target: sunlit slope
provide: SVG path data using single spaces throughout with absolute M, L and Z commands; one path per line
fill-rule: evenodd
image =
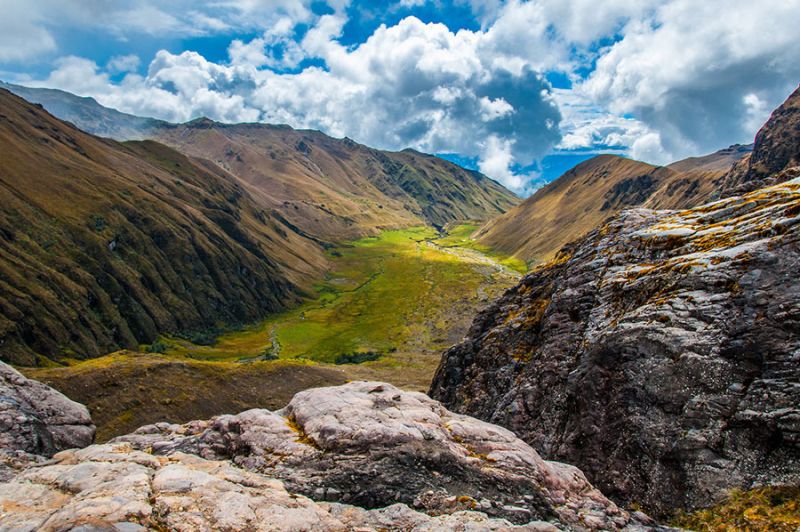
M 442 159 L 409 150 L 395 153 L 375 150 L 346 139 L 335 139 L 316 131 L 296 130 L 288 127 L 259 124 L 226 125 L 203 119 L 185 124 L 159 128 L 156 133 L 157 139 L 185 153 L 209 159 L 237 177 L 261 204 L 275 210 L 293 225 L 312 237 L 329 242 L 338 242 L 375 234 L 382 229 L 394 229 L 422 224 L 441 226 L 451 222 L 474 219 L 487 220 L 504 212 L 518 202 L 517 198 L 499 184 L 477 172 L 469 171 Z
M 529 262 L 539 262 L 551 259 L 566 244 L 596 228 L 604 221 L 624 209 L 640 206 L 659 209 L 674 209 L 695 206 L 711 199 L 718 189 L 720 181 L 733 164 L 749 153 L 750 146 L 733 146 L 706 156 L 687 159 L 662 167 L 612 155 L 600 155 L 579 164 L 514 208 L 487 223 L 475 234 L 480 244 Z
M 0 84 L 28 100 L 42 104 L 48 111 L 90 133 L 122 140 L 152 138 L 168 144 L 182 152 L 212 161 L 233 174 L 263 207 L 275 210 L 301 233 L 326 242 L 338 242 L 376 234 L 382 229 L 406 227 L 423 223 L 440 227 L 451 222 L 491 219 L 518 203 L 519 199 L 496 182 L 477 172 L 466 170 L 441 158 L 409 150 L 390 152 L 373 149 L 346 139 L 334 139 L 318 131 L 293 129 L 284 125 L 252 124 L 221 124 L 203 118 L 179 125 L 128 114 L 104 107 L 91 98 L 82 98 L 64 91 Z

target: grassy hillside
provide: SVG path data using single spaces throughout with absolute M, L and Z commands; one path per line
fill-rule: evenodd
M 35 363 L 37 354 L 56 358 L 94 356 L 151 341 L 161 332 L 204 328 L 219 322 L 253 321 L 295 299 L 296 287 L 321 274 L 327 264 L 319 246 L 297 234 L 277 217 L 259 207 L 237 181 L 214 165 L 191 159 L 152 141 L 123 145 L 88 135 L 10 93 L 0 89 L 0 339 L 3 360 L 26 364 Z
M 337 242 L 376 234 L 383 229 L 394 229 L 422 224 L 440 227 L 451 222 L 475 219 L 486 220 L 504 212 L 519 201 L 516 197 L 497 183 L 477 172 L 469 171 L 442 159 L 410 150 L 395 153 L 375 150 L 346 139 L 334 139 L 316 131 L 296 130 L 289 127 L 260 124 L 242 124 L 228 125 L 201 119 L 185 124 L 159 128 L 155 135 L 158 140 L 190 155 L 207 158 L 237 177 L 239 181 L 263 206 L 273 209 L 292 224 L 314 238 L 328 242 Z
M 101 106 L 93 98 L 82 98 L 60 90 L 32 88 L 0 83 L 5 88 L 33 102 L 41 103 L 52 114 L 90 133 L 122 140 L 151 138 L 166 143 L 184 153 L 211 161 L 233 174 L 264 208 L 274 210 L 300 232 L 324 242 L 338 242 L 378 233 L 381 229 L 406 227 L 423 223 L 440 227 L 448 223 L 473 219 L 487 220 L 505 211 L 520 201 L 510 191 L 480 173 L 467 170 L 442 159 L 410 150 L 389 152 L 372 149 L 347 139 L 334 139 L 320 132 L 263 124 L 221 124 L 203 118 L 179 125 L 131 115 Z
M 600 155 L 579 164 L 517 206 L 487 223 L 476 234 L 479 244 L 528 262 L 540 262 L 552 259 L 563 246 L 596 228 L 605 220 L 624 209 L 641 206 L 659 209 L 687 208 L 708 201 L 718 189 L 720 180 L 734 163 L 749 153 L 750 148 L 746 146 L 733 146 L 707 156 L 687 159 L 664 167 L 658 167 L 641 162 L 612 155 Z

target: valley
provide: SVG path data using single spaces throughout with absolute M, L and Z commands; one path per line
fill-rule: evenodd
M 181 422 L 254 407 L 280 408 L 295 392 L 314 386 L 339 384 L 351 380 L 377 380 L 415 391 L 427 390 L 443 350 L 462 339 L 474 314 L 518 281 L 525 264 L 501 255 L 484 253 L 469 237 L 475 224 L 457 224 L 442 234 L 427 226 L 385 231 L 374 237 L 363 238 L 328 249 L 325 254 L 331 266 L 308 298 L 293 308 L 271 315 L 265 320 L 216 335 L 214 330 L 185 336 L 163 335 L 151 344 L 141 346 L 140 352 L 124 351 L 85 361 L 66 360 L 67 367 L 23 368 L 25 375 L 45 382 L 88 406 L 98 427 L 98 439 L 103 441 L 155 421 Z

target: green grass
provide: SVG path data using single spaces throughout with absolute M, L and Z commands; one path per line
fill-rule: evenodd
M 456 322 L 471 318 L 481 288 L 490 280 L 498 291 L 514 283 L 514 275 L 507 271 L 500 271 L 468 242 L 468 226 L 459 226 L 456 231 L 443 238 L 432 228 L 422 227 L 382 232 L 381 236 L 366 238 L 327 251 L 333 268 L 316 287 L 316 297 L 291 310 L 272 316 L 261 323 L 221 335 L 212 346 L 197 345 L 185 339 L 170 337 L 160 340 L 168 345 L 167 355 L 183 355 L 202 360 L 236 360 L 256 356 L 268 350 L 282 359 L 304 359 L 332 364 L 346 356 L 365 360 L 365 364 L 401 365 L 409 363 L 408 354 L 441 350 L 454 342 L 450 331 Z M 512 259 L 502 258 L 501 262 L 519 267 Z M 359 357 L 359 353 L 378 354 Z
M 479 227 L 479 225 L 471 224 L 461 224 L 448 228 L 446 236 L 439 238 L 436 242 L 443 247 L 455 247 L 474 250 L 494 259 L 500 264 L 509 268 L 521 274 L 527 273 L 528 267 L 524 261 L 515 257 L 505 255 L 494 251 L 487 246 L 481 245 L 470 237 Z

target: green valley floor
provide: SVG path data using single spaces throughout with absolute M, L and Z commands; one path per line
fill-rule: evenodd
M 257 323 L 222 333 L 205 330 L 192 335 L 161 337 L 151 345 L 141 347 L 143 353 L 121 352 L 64 367 L 22 369 L 27 376 L 46 382 L 89 407 L 98 426 L 101 441 L 155 421 L 179 422 L 259 406 L 277 408 L 302 388 L 362 379 L 386 381 L 407 389 L 426 391 L 443 350 L 462 338 L 477 311 L 518 280 L 526 265 L 516 259 L 494 255 L 475 245 L 469 237 L 475 225 L 452 226 L 444 235 L 427 226 L 388 231 L 328 250 L 332 268 L 315 287 L 315 293 L 301 305 Z

